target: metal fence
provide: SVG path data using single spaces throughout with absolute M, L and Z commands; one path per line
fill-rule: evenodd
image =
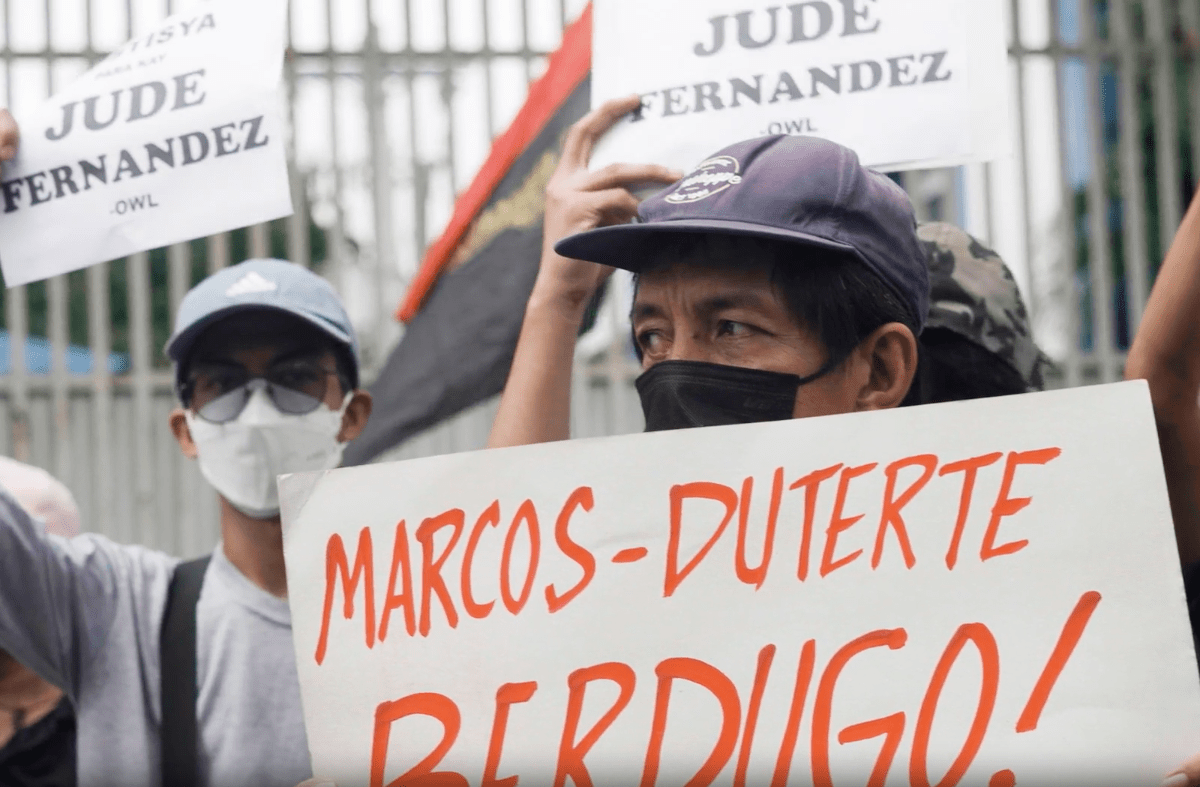
M 455 197 L 482 163 L 491 139 L 507 125 L 583 0 L 291 0 L 287 82 L 295 217 L 123 260 L 5 293 L 2 311 L 12 357 L 0 382 L 0 451 L 49 469 L 76 492 L 88 529 L 183 555 L 205 552 L 217 538 L 216 500 L 192 464 L 181 457 L 166 424 L 173 401 L 169 371 L 159 352 L 181 297 L 205 273 L 251 256 L 284 256 L 319 270 L 337 285 L 363 338 L 367 380 L 401 335 L 390 315 L 425 248 L 448 219 Z M 1193 188 L 1200 146 L 1200 66 L 1200 0 L 1005 0 L 1010 24 L 1014 154 L 993 165 L 905 175 L 920 217 L 954 220 L 995 245 L 1014 270 L 1031 306 L 1039 339 L 1061 363 L 1064 385 L 1117 379 L 1155 271 Z M 0 0 L 0 103 L 19 113 L 122 43 L 186 3 L 167 0 Z M 642 425 L 621 327 L 623 304 L 614 297 L 577 373 L 575 432 L 580 436 L 634 432 Z M 482 447 L 496 406 L 493 400 L 417 437 L 385 458 L 403 458 Z M 33 363 L 30 337 L 48 337 L 52 351 L 44 369 Z M 79 373 L 70 353 L 87 354 L 86 373 Z

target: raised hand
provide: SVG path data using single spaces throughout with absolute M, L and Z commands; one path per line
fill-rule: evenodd
M 547 187 L 543 253 L 539 290 L 565 298 L 569 303 L 582 307 L 612 269 L 603 266 L 567 259 L 554 252 L 554 244 L 563 238 L 598 227 L 626 223 L 636 216 L 638 201 L 631 189 L 646 185 L 667 185 L 681 178 L 682 174 L 663 166 L 652 164 L 613 164 L 595 172 L 588 171 L 591 154 L 598 140 L 623 117 L 640 106 L 640 97 L 631 96 L 605 103 L 572 126 L 566 138 L 560 162 Z

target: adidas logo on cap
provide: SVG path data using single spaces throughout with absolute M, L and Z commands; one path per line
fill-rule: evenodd
M 276 291 L 278 286 L 258 273 L 253 271 L 248 273 L 231 286 L 225 293 L 226 297 L 234 297 Z

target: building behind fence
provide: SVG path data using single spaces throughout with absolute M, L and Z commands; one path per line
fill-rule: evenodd
M 467 186 L 495 135 L 504 130 L 583 0 L 291 0 L 286 85 L 291 122 L 294 217 L 121 260 L 4 293 L 0 357 L 0 451 L 51 470 L 74 490 L 89 530 L 185 556 L 208 551 L 217 538 L 217 502 L 194 465 L 181 457 L 166 423 L 175 398 L 161 349 L 183 293 L 208 272 L 253 256 L 285 257 L 318 270 L 340 288 L 362 337 L 368 381 L 402 333 L 390 316 L 425 248 L 449 218 L 455 194 Z M 1014 270 L 1031 306 L 1037 337 L 1060 363 L 1061 385 L 1117 380 L 1158 266 L 1195 186 L 1200 142 L 1200 0 L 1005 0 L 1011 29 L 1013 156 L 991 165 L 906 174 L 903 178 L 921 218 L 956 221 L 996 247 Z M 0 105 L 21 112 L 183 3 L 169 0 L 0 0 Z M 635 432 L 642 425 L 617 297 L 577 366 L 573 431 L 581 436 Z M 417 437 L 384 458 L 407 458 L 483 447 L 496 405 L 491 400 Z

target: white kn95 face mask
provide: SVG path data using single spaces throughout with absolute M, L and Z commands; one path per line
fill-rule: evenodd
M 324 404 L 304 415 L 282 414 L 271 402 L 265 390 L 261 388 L 254 392 L 237 418 L 227 423 L 214 424 L 190 411 L 186 411 L 186 421 L 198 452 L 199 467 L 203 476 L 235 509 L 252 518 L 267 519 L 279 515 L 280 505 L 276 480 L 278 476 L 298 472 L 327 470 L 336 467 L 340 462 L 345 445 L 336 439 L 353 392 L 347 394 L 340 409 L 334 411 Z

